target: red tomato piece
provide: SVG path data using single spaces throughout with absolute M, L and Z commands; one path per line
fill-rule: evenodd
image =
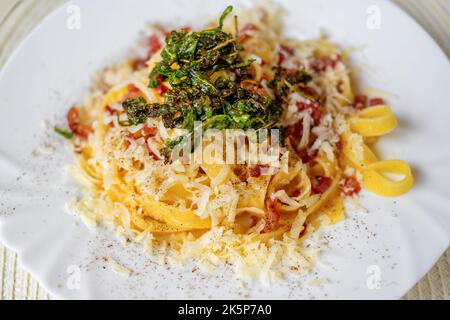
M 346 177 L 341 187 L 341 189 L 342 193 L 346 196 L 352 196 L 359 193 L 361 191 L 361 187 L 359 182 L 358 182 L 356 178 L 352 177 Z
M 369 106 L 376 106 L 385 104 L 384 100 L 381 98 L 371 98 L 369 102 Z
M 326 192 L 331 185 L 332 181 L 332 179 L 327 177 L 319 176 L 317 176 L 312 179 L 312 186 L 311 186 L 313 195 L 314 194 L 322 194 Z
M 251 177 L 255 177 L 256 178 L 260 177 L 262 173 L 261 171 L 261 167 L 257 165 L 257 166 L 250 168 L 249 169 L 249 173 Z
M 300 234 L 299 233 L 299 238 L 302 238 L 307 232 L 307 225 L 305 222 L 303 226 L 304 228 Z
M 87 138 L 91 132 L 91 130 L 89 126 L 84 125 L 80 123 L 80 119 L 79 112 L 77 107 L 73 106 L 69 111 L 67 115 L 67 119 L 68 125 L 71 131 L 75 134 L 84 139 L 88 139 Z
M 362 110 L 366 108 L 367 106 L 368 97 L 365 95 L 360 94 L 356 96 L 355 99 L 353 107 L 357 110 Z

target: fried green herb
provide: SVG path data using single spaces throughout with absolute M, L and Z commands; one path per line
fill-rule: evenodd
M 172 117 L 171 127 L 179 127 L 193 131 L 194 121 L 203 121 L 203 129 L 220 129 L 229 128 L 244 129 L 270 127 L 276 123 L 281 113 L 269 96 L 258 93 L 254 86 L 250 89 L 246 88 L 243 84 L 252 78 L 247 68 L 255 61 L 251 60 L 244 61 L 241 57 L 242 47 L 233 35 L 222 30 L 225 18 L 230 14 L 233 8 L 229 6 L 223 13 L 220 18 L 218 27 L 197 32 L 173 31 L 166 39 L 166 44 L 162 52 L 162 61 L 155 66 L 150 75 L 149 87 L 155 88 L 166 81 L 172 86 L 165 96 L 163 104 L 148 106 L 152 109 L 161 109 L 157 112 L 152 112 L 152 116 Z
M 305 71 L 293 72 L 280 68 L 276 70 L 275 78 L 270 82 L 275 97 L 271 96 L 260 84 L 253 80 L 249 68 L 254 61 L 242 59 L 242 47 L 238 40 L 231 34 L 223 31 L 224 21 L 233 9 L 230 5 L 222 14 L 217 27 L 197 32 L 189 32 L 185 30 L 173 31 L 166 37 L 165 44 L 161 54 L 162 60 L 155 65 L 149 76 L 149 88 L 155 88 L 170 83 L 170 89 L 166 92 L 163 103 L 147 104 L 143 98 L 127 99 L 123 105 L 131 125 L 142 123 L 148 118 L 161 118 L 166 127 L 187 129 L 191 137 L 194 130 L 195 122 L 202 122 L 202 130 L 213 129 L 269 129 L 276 128 L 289 92 L 293 90 L 300 90 L 312 79 Z M 180 141 L 175 144 L 171 143 L 166 144 L 165 151 L 173 149 Z
M 54 127 L 54 131 L 66 139 L 68 139 L 69 140 L 73 138 L 74 134 L 73 132 L 68 131 L 61 129 L 57 127 Z
M 172 140 L 170 139 L 165 140 L 165 145 L 163 149 L 161 151 L 161 155 L 163 155 L 167 163 L 170 160 L 172 152 L 175 148 L 175 147 L 179 145 L 184 141 L 185 137 L 184 136 L 180 136 Z
M 290 90 L 295 91 L 299 93 L 304 96 L 311 98 L 308 94 L 309 92 L 312 96 L 313 94 L 310 88 L 306 85 L 313 79 L 305 70 L 301 70 L 295 71 L 285 69 L 281 67 L 274 68 L 275 74 L 274 79 L 268 83 L 269 88 L 273 89 L 276 99 L 276 103 L 280 104 L 288 102 L 287 100 Z M 312 100 L 316 100 L 317 98 L 315 95 Z
M 147 103 L 145 99 L 141 97 L 137 98 L 134 98 L 125 100 L 124 104 L 123 102 L 123 107 L 127 114 L 129 123 L 132 125 L 137 125 L 142 123 L 148 118 L 150 109 L 147 107 Z

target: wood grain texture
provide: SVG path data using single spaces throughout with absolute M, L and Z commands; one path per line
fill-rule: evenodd
M 37 23 L 43 19 L 46 15 L 63 2 L 62 0 L 0 0 L 0 67 L 2 67 L 12 52 Z M 392 0 L 421 24 L 443 49 L 450 58 L 450 0 Z M 17 255 L 0 244 L 0 300 L 5 299 L 50 299 L 49 295 L 42 288 L 30 275 L 19 266 Z M 409 300 L 418 299 L 427 299 L 446 300 L 450 299 L 450 250 L 448 250 L 430 271 L 404 298 Z

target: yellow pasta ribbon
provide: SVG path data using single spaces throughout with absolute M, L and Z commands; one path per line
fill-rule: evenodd
M 169 225 L 165 223 L 146 217 L 143 217 L 136 214 L 132 214 L 131 217 L 132 222 L 142 231 L 147 230 L 152 233 L 157 234 L 166 234 L 177 233 L 189 231 L 193 229 L 185 227 Z
M 215 164 L 207 164 L 205 163 L 201 165 L 201 167 L 211 181 L 218 178 L 220 175 L 224 173 L 223 170 L 227 171 L 223 177 L 222 176 L 219 182 L 218 180 L 218 184 L 224 184 L 226 183 L 230 180 L 231 176 L 231 171 L 227 165 Z M 225 166 L 227 166 L 225 170 Z
M 365 109 L 361 111 L 354 117 L 350 119 L 350 126 L 352 131 L 359 134 L 364 137 L 376 137 L 380 136 L 385 135 L 391 132 L 395 129 L 397 125 L 397 121 L 390 107 L 384 105 L 380 105 Z
M 154 219 L 165 223 L 172 226 L 177 227 L 181 229 L 187 229 L 191 230 L 196 229 L 209 229 L 211 226 L 211 222 L 210 218 L 202 219 L 196 215 L 190 210 L 182 211 L 170 205 L 163 203 L 159 201 L 149 199 L 144 202 L 144 209 L 145 215 L 150 217 Z
M 105 106 L 113 104 L 119 102 L 128 92 L 129 91 L 127 86 L 124 87 L 119 89 L 114 90 L 110 90 L 104 98 L 102 104 L 102 106 Z
M 192 193 L 187 190 L 183 184 L 184 183 L 178 182 L 170 187 L 167 191 L 160 199 L 161 201 L 166 203 L 171 204 L 175 202 L 179 199 L 183 199 L 186 201 L 190 200 L 192 196 Z
M 363 179 L 363 186 L 369 191 L 381 196 L 391 197 L 403 195 L 411 189 L 414 183 L 412 172 L 410 166 L 405 161 L 395 160 L 380 161 L 369 147 L 365 143 L 361 142 L 359 148 L 355 145 L 355 141 L 350 141 L 350 135 L 347 133 L 343 135 L 344 143 L 344 147 L 343 151 L 344 155 L 343 161 L 348 163 L 353 167 L 361 172 Z M 403 179 L 397 181 L 389 178 L 385 174 L 403 175 Z M 362 155 L 355 154 L 355 149 L 361 149 L 362 151 Z
M 363 170 L 363 182 L 366 189 L 380 196 L 391 197 L 399 196 L 407 192 L 412 188 L 414 181 L 410 166 L 406 162 L 399 160 L 388 160 L 386 161 L 381 161 L 370 164 Z M 398 181 L 393 180 L 385 176 L 384 174 L 404 175 L 402 179 Z
M 370 148 L 364 143 L 362 143 L 362 155 L 358 156 L 356 155 L 352 144 L 347 140 L 343 149 L 343 157 L 344 157 L 343 161 L 345 165 L 347 161 L 351 167 L 353 167 L 361 171 L 369 164 L 379 161 L 377 157 Z M 348 136 L 345 137 L 348 138 Z
M 321 150 L 320 149 L 318 156 L 314 159 L 313 163 L 315 163 L 315 164 L 311 169 L 310 173 L 313 175 L 322 175 L 326 177 L 331 177 L 335 176 L 338 170 L 338 165 L 336 159 L 332 161 L 329 160 L 327 155 L 326 154 L 326 153 Z
M 265 204 L 266 195 L 268 194 L 267 190 L 269 185 L 270 180 L 270 176 L 263 176 L 256 179 L 251 179 L 247 182 L 248 184 L 248 188 L 247 192 L 240 197 L 238 203 L 237 207 L 239 208 L 252 207 L 264 210 L 266 209 Z
M 276 240 L 280 240 L 282 239 L 284 234 L 291 228 L 287 225 L 283 225 L 267 233 L 264 233 L 256 235 L 253 239 L 253 241 L 258 241 L 262 243 L 266 243 L 273 239 Z
M 333 200 L 337 196 L 339 195 L 339 183 L 342 176 L 341 172 L 338 172 L 334 178 L 332 183 L 326 192 L 322 194 L 319 200 L 306 211 L 306 217 L 307 215 L 306 223 L 308 224 L 316 220 L 321 214 L 321 209 Z M 335 214 L 338 215 L 338 213 Z
M 330 202 L 326 204 L 325 205 L 322 210 L 328 217 L 330 219 L 330 223 L 332 224 L 336 224 L 341 221 L 345 219 L 345 214 L 342 197 L 338 196 L 337 196 L 333 199 L 328 201 Z

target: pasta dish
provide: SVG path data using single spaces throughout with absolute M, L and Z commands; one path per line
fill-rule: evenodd
M 394 197 L 405 193 L 414 185 L 410 166 L 402 160 L 379 160 L 371 148 L 378 138 L 393 131 L 398 124 L 392 110 L 382 98 L 356 94 L 347 55 L 324 37 L 305 41 L 283 37 L 278 10 L 255 9 L 232 16 L 232 7 L 228 7 L 217 21 L 196 32 L 187 26 L 171 32 L 160 26 L 152 26 L 145 44 L 147 56 L 128 60 L 104 70 L 85 99 L 70 109 L 67 115 L 67 131 L 58 127 L 56 131 L 68 139 L 78 160 L 69 166 L 69 172 L 81 184 L 82 196 L 69 205 L 90 225 L 104 224 L 113 228 L 125 238 L 141 244 L 152 254 L 177 263 L 194 262 L 203 268 L 211 270 L 222 265 L 231 265 L 242 278 L 261 277 L 269 282 L 289 274 L 304 274 L 310 270 L 323 247 L 320 237 L 321 226 L 339 223 L 345 218 L 344 201 L 355 201 L 362 188 L 379 196 Z

